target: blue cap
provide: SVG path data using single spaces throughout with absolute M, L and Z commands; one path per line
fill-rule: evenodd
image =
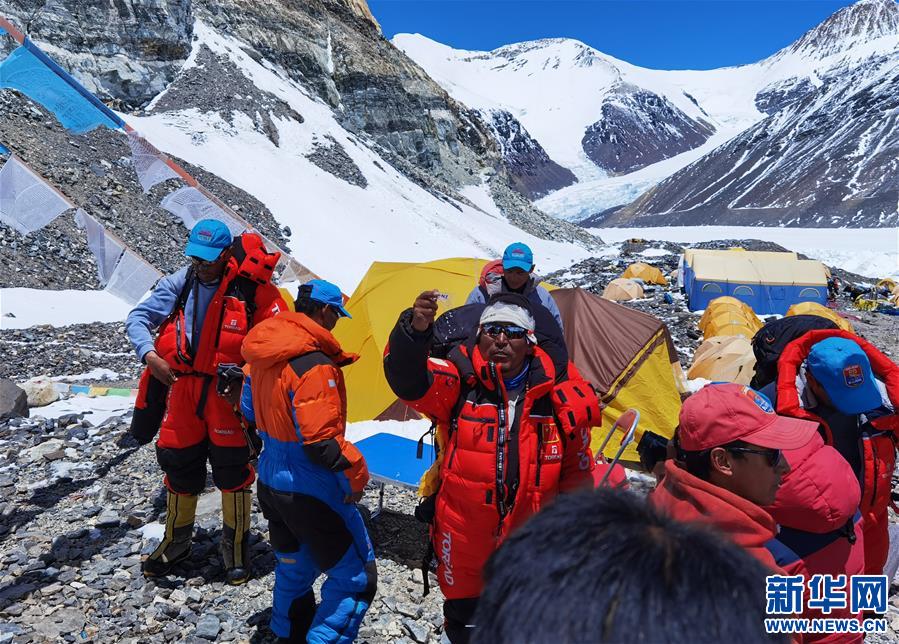
M 324 280 L 319 279 L 309 280 L 306 285 L 311 287 L 309 298 L 314 301 L 334 307 L 340 314 L 343 317 L 351 318 L 352 317 L 343 306 L 343 296 L 341 290 L 334 284 Z
M 807 366 L 812 375 L 822 386 L 834 407 L 843 413 L 853 415 L 876 409 L 882 405 L 882 398 L 874 377 L 868 357 L 860 346 L 850 339 L 839 337 L 831 337 L 819 342 L 812 347 L 807 359 Z
M 505 270 L 517 268 L 530 272 L 534 264 L 532 251 L 525 243 L 517 242 L 510 245 L 505 249 L 502 260 L 502 265 Z
M 205 261 L 214 261 L 220 256 L 223 250 L 231 246 L 232 242 L 232 236 L 227 226 L 222 222 L 212 219 L 204 219 L 197 222 L 191 230 L 188 242 L 184 254 L 189 257 L 196 257 Z

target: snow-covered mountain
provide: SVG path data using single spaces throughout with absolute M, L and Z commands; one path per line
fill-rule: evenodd
M 555 163 L 571 170 L 579 180 L 536 201 L 541 210 L 575 221 L 640 199 L 606 221 L 623 225 L 633 223 L 706 223 L 881 226 L 896 225 L 896 156 L 895 71 L 899 54 L 899 7 L 895 0 L 862 0 L 841 10 L 784 49 L 755 64 L 705 71 L 663 71 L 635 67 L 571 39 L 539 40 L 482 52 L 453 50 L 419 35 L 397 35 L 393 42 L 417 62 L 456 99 L 480 111 L 502 109 L 512 114 Z

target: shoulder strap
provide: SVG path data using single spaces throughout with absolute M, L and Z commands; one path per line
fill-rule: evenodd
M 322 365 L 335 365 L 334 361 L 321 351 L 314 351 L 296 356 L 288 362 L 298 378 L 302 378 L 307 373 L 315 367 Z
M 185 305 L 191 290 L 192 284 L 195 280 L 194 267 L 190 266 L 186 274 L 185 282 L 179 294 L 174 303 L 173 308 L 168 317 L 172 318 L 178 311 L 183 309 Z

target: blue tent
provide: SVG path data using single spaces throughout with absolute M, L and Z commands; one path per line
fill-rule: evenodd
M 685 252 L 683 264 L 683 280 L 690 310 L 704 310 L 711 300 L 723 296 L 732 296 L 746 303 L 759 315 L 785 314 L 790 306 L 799 302 L 811 301 L 826 305 L 827 299 L 827 277 L 824 265 L 819 261 L 798 259 L 797 254 L 790 252 L 757 252 L 740 250 L 708 250 L 690 249 Z

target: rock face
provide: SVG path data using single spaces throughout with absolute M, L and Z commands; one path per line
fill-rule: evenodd
M 596 165 L 614 174 L 626 174 L 702 145 L 715 130 L 709 123 L 691 119 L 664 97 L 647 90 L 624 85 L 603 99 L 601 120 L 588 127 L 582 142 L 585 153 Z
M 280 65 L 334 108 L 343 126 L 352 132 L 366 134 L 381 146 L 405 161 L 454 185 L 472 182 L 474 174 L 484 165 L 497 163 L 495 145 L 485 124 L 471 115 L 456 102 L 419 67 L 383 38 L 364 0 L 308 0 L 300 3 L 281 0 L 200 0 L 196 5 L 196 14 L 217 29 L 235 35 L 272 62 Z
M 189 55 L 193 21 L 191 0 L 78 0 L 0 0 L 0 13 L 9 19 L 90 90 L 103 99 L 111 99 L 126 107 L 137 107 L 145 104 L 163 90 Z M 17 45 L 12 38 L 0 38 L 0 55 L 4 55 Z
M 809 88 L 802 85 L 770 90 L 760 100 L 773 111 L 770 116 L 645 193 L 641 198 L 604 220 L 602 225 L 694 225 L 726 222 L 731 225 L 781 225 L 807 227 L 876 227 L 895 228 L 899 223 L 899 166 L 894 151 L 899 144 L 899 123 L 892 117 L 899 105 L 899 53 L 872 60 L 853 70 L 841 70 L 824 77 L 820 88 Z
M 535 140 L 512 114 L 504 110 L 492 110 L 485 116 L 499 144 L 504 165 L 510 177 L 512 187 L 529 199 L 535 200 L 553 191 L 577 182 L 577 179 L 572 171 L 559 165 L 550 158 L 539 142 Z

